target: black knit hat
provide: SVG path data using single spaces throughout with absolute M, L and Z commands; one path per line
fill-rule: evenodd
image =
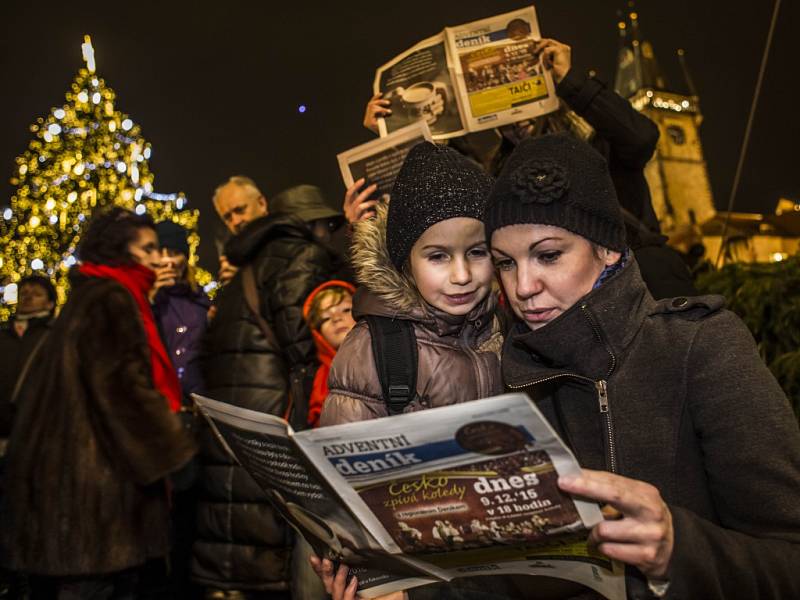
M 156 224 L 155 228 L 159 239 L 159 243 L 162 248 L 168 248 L 179 252 L 188 257 L 190 252 L 188 241 L 188 231 L 178 224 L 170 220 L 165 220 Z
M 422 142 L 413 147 L 406 157 L 392 188 L 387 220 L 386 238 L 389 255 L 396 268 L 400 269 L 408 257 L 414 244 L 426 230 L 437 223 L 451 218 L 464 217 L 481 219 L 493 180 L 482 171 L 480 167 L 453 149 L 428 142 Z
M 488 200 L 484 220 L 488 241 L 496 229 L 515 224 L 542 224 L 558 226 L 610 250 L 624 251 L 626 243 L 624 222 L 607 164 L 603 157 L 589 145 L 568 134 L 554 134 L 525 139 L 517 146 L 497 180 Z

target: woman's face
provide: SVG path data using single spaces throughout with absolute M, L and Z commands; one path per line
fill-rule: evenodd
M 542 327 L 573 306 L 576 302 L 590 291 L 605 267 L 616 263 L 620 258 L 620 253 L 603 249 L 598 253 L 587 239 L 558 227 L 538 224 L 518 224 L 504 227 L 495 231 L 492 237 L 492 251 L 493 259 L 508 300 L 516 316 L 522 320 L 533 330 Z
M 147 267 L 155 271 L 161 265 L 161 254 L 157 235 L 155 230 L 148 227 L 142 227 L 137 230 L 137 237 L 128 244 L 127 250 L 134 262 Z
M 490 290 L 493 277 L 492 261 L 488 250 L 483 223 L 474 218 L 458 217 L 442 221 L 428 228 L 413 246 L 410 255 L 410 269 L 413 280 L 420 294 L 428 304 L 451 315 L 466 315 L 487 296 Z
M 178 279 L 183 279 L 186 271 L 187 263 L 187 256 L 179 251 L 171 248 L 163 247 L 160 252 L 161 256 L 161 267 L 167 266 L 172 268 L 175 272 Z

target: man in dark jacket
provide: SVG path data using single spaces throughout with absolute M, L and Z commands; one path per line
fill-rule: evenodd
M 207 396 L 241 407 L 281 416 L 293 414 L 305 421 L 304 407 L 291 407 L 292 400 L 299 403 L 308 397 L 317 365 L 315 345 L 302 313 L 304 299 L 317 285 L 333 277 L 338 267 L 337 255 L 325 244 L 332 230 L 342 222 L 342 215 L 325 203 L 318 188 L 300 185 L 270 199 L 268 216 L 266 201 L 250 179 L 236 177 L 220 188 L 215 198 L 215 208 L 235 236 L 225 245 L 225 255 L 235 273 L 217 297 L 217 311 L 205 339 L 202 362 Z M 263 493 L 245 471 L 230 460 L 214 438 L 207 434 L 203 442 L 203 497 L 199 508 L 198 539 L 194 547 L 193 579 L 210 588 L 256 592 L 279 592 L 288 590 L 290 554 L 289 531 Z M 258 318 L 250 310 L 246 291 L 250 275 L 254 279 Z

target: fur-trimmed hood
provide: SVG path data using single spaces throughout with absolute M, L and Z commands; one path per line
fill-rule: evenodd
M 426 304 L 409 278 L 395 268 L 389 256 L 386 240 L 386 226 L 388 215 L 388 206 L 383 203 L 378 203 L 376 217 L 358 222 L 354 226 L 352 249 L 352 261 L 358 282 L 368 290 L 372 296 L 388 309 L 387 316 L 413 316 L 418 318 L 426 312 Z M 363 292 L 358 296 L 363 300 L 365 296 Z

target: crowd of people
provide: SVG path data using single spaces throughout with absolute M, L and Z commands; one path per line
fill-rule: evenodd
M 555 114 L 502 128 L 500 146 L 487 156 L 467 136 L 447 144 L 419 143 L 407 155 L 387 203 L 371 197 L 376 187 L 354 182 L 338 211 L 313 185 L 300 185 L 268 198 L 249 177 L 233 176 L 213 192 L 213 207 L 231 234 L 220 258 L 220 290 L 212 302 L 197 285 L 191 268 L 186 229 L 117 207 L 94 214 L 82 234 L 68 298 L 56 315 L 56 291 L 45 276 L 21 278 L 16 314 L 0 331 L 0 563 L 3 591 L 9 598 L 278 598 L 351 600 L 357 597 L 358 578 L 348 578 L 348 566 L 321 559 L 273 508 L 265 493 L 229 455 L 194 409 L 191 393 L 287 419 L 296 430 L 380 418 L 519 391 L 527 393 L 584 467 L 580 476 L 558 479 L 563 492 L 601 503 L 607 518 L 591 530 L 590 542 L 601 554 L 625 564 L 628 598 L 800 598 L 800 431 L 784 394 L 761 360 L 750 333 L 717 296 L 697 296 L 685 266 L 660 234 L 643 171 L 659 137 L 656 126 L 598 80 L 572 71 L 569 47 L 553 39 L 539 42 L 563 105 Z M 536 586 L 524 577 L 483 576 L 395 592 L 384 600 L 439 598 L 536 598 Z M 381 349 L 401 338 L 412 342 L 415 361 L 388 361 Z M 365 126 L 392 112 L 388 103 L 377 95 L 366 105 Z M 444 521 L 427 535 L 449 545 L 466 535 Z M 557 598 L 593 598 L 593 592 L 576 584 L 562 587 Z M 387 373 L 410 378 L 402 391 L 388 384 Z M 404 522 L 410 545 L 424 533 Z

